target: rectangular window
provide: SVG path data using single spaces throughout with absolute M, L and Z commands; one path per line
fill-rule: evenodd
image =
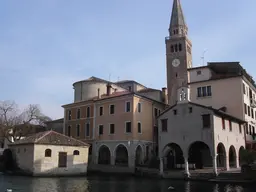
M 126 133 L 131 133 L 132 132 L 131 127 L 131 122 L 126 122 Z
M 243 93 L 246 94 L 245 84 L 243 82 Z
M 68 110 L 68 120 L 71 120 L 71 110 Z
M 156 108 L 154 108 L 154 116 L 157 117 L 158 115 L 158 109 Z
M 110 134 L 114 134 L 115 132 L 115 124 L 110 124 Z
M 137 126 L 138 130 L 138 133 L 142 133 L 141 127 L 141 123 L 139 121 L 137 125 L 138 127 Z
M 225 126 L 225 120 L 226 119 L 222 118 L 222 128 L 224 131 L 226 127 Z
M 125 112 L 126 110 L 126 112 L 130 112 L 131 110 L 131 103 L 130 102 L 126 102 Z
M 104 129 L 103 125 L 99 125 L 99 135 L 103 135 L 103 127 Z
M 85 134 L 86 132 L 86 137 L 89 137 L 90 135 L 90 123 L 86 123 L 86 129 Z
M 202 92 L 203 96 L 202 94 L 203 97 L 207 96 L 207 91 L 206 87 L 202 87 Z
M 110 105 L 110 114 L 114 114 L 115 112 L 115 106 L 114 105 Z
M 250 116 L 250 107 L 248 105 L 247 108 L 248 116 Z
M 239 133 L 242 133 L 242 126 L 243 125 L 239 124 Z
M 201 87 L 198 87 L 197 90 L 197 97 L 202 97 L 202 91 Z
M 99 109 L 99 115 L 102 116 L 103 114 L 103 109 L 102 105 Z
M 246 115 L 247 113 L 247 106 L 244 102 L 244 109 Z
M 138 103 L 138 111 L 140 114 L 142 105 L 141 103 Z
M 159 116 L 161 114 L 161 110 L 159 108 L 158 113 Z
M 76 128 L 77 130 L 76 129 L 77 137 L 80 137 L 80 124 L 77 124 Z
M 251 117 L 254 118 L 254 112 L 252 107 L 251 110 Z
M 175 108 L 173 111 L 174 116 L 175 115 L 177 115 L 177 110 Z
M 246 134 L 249 134 L 249 132 L 248 129 L 249 131 L 248 127 L 248 123 L 245 124 Z
M 80 109 L 77 109 L 77 119 L 80 119 Z
M 192 113 L 192 107 L 189 107 L 189 113 Z
M 67 167 L 67 152 L 59 152 L 58 165 L 58 167 Z
M 212 96 L 211 86 L 207 86 L 207 96 Z
M 229 121 L 229 130 L 231 133 L 232 129 L 232 123 L 230 119 Z
M 168 119 L 163 119 L 161 120 L 162 128 L 162 132 L 167 132 L 168 128 Z
M 249 125 L 249 135 L 251 135 L 252 134 L 251 125 Z
M 255 128 L 256 127 L 252 126 L 252 134 L 254 137 L 255 133 Z
M 90 116 L 90 107 L 87 107 L 86 116 L 88 119 Z
M 204 114 L 206 115 L 202 115 L 202 120 L 203 128 L 210 128 L 211 125 L 210 114 Z

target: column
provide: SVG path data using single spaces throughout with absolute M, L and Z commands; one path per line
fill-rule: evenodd
M 111 156 L 110 164 L 113 165 L 115 165 L 115 156 Z
M 217 164 L 217 155 L 213 155 L 213 160 L 212 158 L 213 162 L 213 173 L 217 176 L 218 175 Z
M 132 155 L 128 157 L 128 164 L 129 168 L 135 168 L 135 157 L 136 156 Z
M 94 161 L 92 161 L 96 164 L 98 164 L 98 155 L 94 156 L 93 155 Z
M 230 170 L 229 161 L 229 156 L 227 154 L 225 157 L 225 168 L 228 172 Z
M 160 176 L 163 176 L 163 158 L 161 156 L 160 161 L 160 167 L 159 168 L 160 172 Z
M 240 164 L 239 157 L 237 154 L 236 161 L 236 168 L 240 168 Z
M 188 158 L 186 157 L 184 157 L 185 173 L 185 176 L 188 177 L 190 177 L 189 169 Z

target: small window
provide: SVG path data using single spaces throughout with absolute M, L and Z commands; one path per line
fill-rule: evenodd
M 252 107 L 251 110 L 251 117 L 254 118 L 254 112 Z
M 73 153 L 73 155 L 79 155 L 80 154 L 78 150 L 74 150 Z
M 141 127 L 141 123 L 139 121 L 137 125 L 138 127 L 138 133 L 142 133 Z
M 197 90 L 197 97 L 202 97 L 202 91 L 201 87 L 198 87 Z
M 192 113 L 192 107 L 189 107 L 189 113 Z
M 80 109 L 77 109 L 77 119 L 80 119 Z
M 114 134 L 115 132 L 115 124 L 110 124 L 110 134 Z
M 182 44 L 179 44 L 179 51 L 182 51 Z
M 78 137 L 80 136 L 80 125 L 79 123 L 76 127 L 77 138 Z
M 174 51 L 174 47 L 175 46 L 171 45 L 171 50 L 172 54 Z
M 175 52 L 178 52 L 178 46 L 179 45 L 175 44 Z
M 68 129 L 68 133 L 67 133 L 70 138 L 71 134 L 71 126 L 69 124 Z
M 114 105 L 110 105 L 110 114 L 114 114 L 115 112 L 115 106 Z
M 198 70 L 197 73 L 197 75 L 201 75 L 201 70 Z
M 224 131 L 226 127 L 225 126 L 225 120 L 226 119 L 222 118 L 222 128 Z
M 130 112 L 131 110 L 131 103 L 130 102 L 126 102 L 125 110 L 126 112 Z
M 202 122 L 203 120 L 202 124 L 203 122 L 203 128 L 210 128 L 211 126 L 210 114 L 205 114 L 207 115 L 202 115 Z
M 242 126 L 243 125 L 239 124 L 239 133 L 242 133 Z
M 72 117 L 71 111 L 72 110 L 68 110 L 68 120 L 71 120 L 71 115 Z
M 154 116 L 157 117 L 158 115 L 158 109 L 156 108 L 154 108 Z
M 138 112 L 140 113 L 141 112 L 142 104 L 140 103 L 138 103 Z
M 244 103 L 244 109 L 246 115 L 247 113 L 247 104 Z
M 174 116 L 175 115 L 177 115 L 177 110 L 175 108 L 173 111 Z
M 243 93 L 246 94 L 245 84 L 243 82 Z
M 86 113 L 86 117 L 89 118 L 90 116 L 90 107 L 87 107 Z
M 206 89 L 207 87 L 207 96 L 212 96 L 211 86 L 207 86 Z
M 103 125 L 99 125 L 99 135 L 103 135 L 103 131 L 104 127 Z
M 168 119 L 163 119 L 161 120 L 162 128 L 162 132 L 167 132 L 168 128 Z
M 247 108 L 248 116 L 250 116 L 250 107 L 248 105 Z
M 45 157 L 51 157 L 52 153 L 51 149 L 46 149 L 45 152 Z
M 99 115 L 102 116 L 103 114 L 103 109 L 102 105 L 99 109 Z
M 86 123 L 86 128 L 85 133 L 86 131 L 86 137 L 89 137 L 90 135 L 90 123 Z
M 132 132 L 131 127 L 131 122 L 126 122 L 126 133 L 131 133 Z
M 231 133 L 232 129 L 232 123 L 230 119 L 229 121 L 229 130 Z

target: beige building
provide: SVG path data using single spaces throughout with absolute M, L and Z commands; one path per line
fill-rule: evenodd
M 256 137 L 255 133 L 256 119 L 256 100 L 255 102 L 256 86 L 253 79 L 238 62 L 211 62 L 206 66 L 196 67 L 192 68 L 192 57 L 191 53 L 192 43 L 188 37 L 188 29 L 180 2 L 180 0 L 174 0 L 169 31 L 169 35 L 166 39 L 166 58 L 167 78 L 168 102 L 170 105 L 174 105 L 178 99 L 176 94 L 179 87 L 188 85 L 191 91 L 190 99 L 192 102 L 218 109 L 222 108 L 228 113 L 247 122 L 245 134 L 245 138 L 247 143 L 246 147 L 256 149 Z
M 94 77 L 92 77 L 86 80 L 77 82 L 73 84 L 75 93 L 74 103 L 64 105 L 65 115 L 64 122 L 65 134 L 70 136 L 92 144 L 90 151 L 90 161 L 94 164 L 106 164 L 118 166 L 124 166 L 133 169 L 136 164 L 143 164 L 148 161 L 153 152 L 157 152 L 157 127 L 156 117 L 166 108 L 166 89 L 158 90 L 148 88 L 134 81 L 127 81 L 111 82 Z
M 231 115 L 222 110 L 217 109 L 194 103 L 189 100 L 190 90 L 186 87 L 181 87 L 177 92 L 178 103 L 169 108 L 160 115 L 158 119 L 159 135 L 159 147 L 160 169 L 162 175 L 164 170 L 179 169 L 185 169 L 185 173 L 189 176 L 189 169 L 213 168 L 214 173 L 217 174 L 219 169 L 229 170 L 230 168 L 240 168 L 239 157 L 241 150 L 245 148 L 244 127 L 245 121 Z
M 35 176 L 46 176 L 83 175 L 87 174 L 88 154 L 89 145 L 85 143 L 75 139 L 71 138 L 59 133 L 52 131 L 44 131 L 36 134 L 25 138 L 9 145 L 9 147 L 12 151 L 17 163 L 19 168 L 27 174 Z

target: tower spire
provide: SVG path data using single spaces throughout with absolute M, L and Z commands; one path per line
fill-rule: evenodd
M 182 6 L 181 5 L 180 0 L 173 0 L 173 4 L 172 11 L 171 19 L 169 28 L 169 32 L 170 36 L 177 35 L 187 35 L 187 31 L 188 29 L 186 24 L 184 15 L 182 10 Z

